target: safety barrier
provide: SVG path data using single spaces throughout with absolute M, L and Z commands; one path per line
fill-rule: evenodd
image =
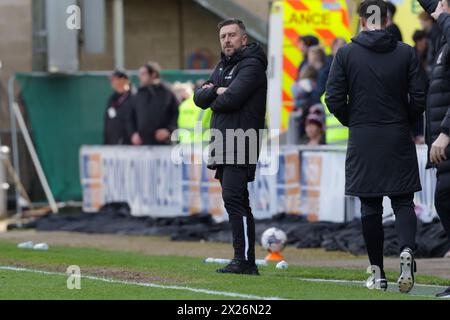
M 162 217 L 185 216 L 200 213 L 209 213 L 218 221 L 225 220 L 227 215 L 223 205 L 220 186 L 213 176 L 213 172 L 207 169 L 205 164 L 190 164 L 186 161 L 179 163 L 172 160 L 176 147 L 125 147 L 83 146 L 80 152 L 80 168 L 84 210 L 89 212 L 96 211 L 104 204 L 114 202 L 128 202 L 134 216 L 147 216 Z M 327 146 L 314 148 L 308 148 L 300 146 L 286 146 L 281 148 L 278 156 L 262 155 L 258 168 L 256 181 L 249 184 L 251 206 L 256 219 L 268 218 L 280 213 L 306 216 L 310 221 L 325 221 L 342 222 L 359 216 L 359 205 L 357 199 L 345 197 L 345 148 Z M 416 194 L 417 216 L 425 221 L 430 221 L 435 215 L 433 204 L 433 195 L 435 183 L 435 173 L 431 170 L 425 170 L 427 151 L 426 146 L 418 146 L 417 150 L 418 154 L 423 191 Z M 275 174 L 265 175 L 263 169 L 274 165 L 274 160 L 278 169 Z M 202 156 L 198 154 L 188 154 L 184 159 L 193 159 Z M 389 201 L 386 199 L 385 213 L 390 214 Z

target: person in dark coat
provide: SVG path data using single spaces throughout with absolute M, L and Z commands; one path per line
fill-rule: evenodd
M 437 168 L 437 181 L 435 199 L 435 207 L 444 228 L 450 240 L 450 45 L 450 1 L 446 0 L 439 2 L 435 0 L 420 0 L 419 2 L 426 11 L 433 16 L 436 21 L 444 36 L 444 43 L 438 52 L 436 62 L 431 74 L 429 93 L 427 99 L 426 122 L 426 140 L 430 151 L 429 168 L 433 167 Z M 439 297 L 450 297 L 450 287 L 445 291 L 437 296 Z
M 403 264 L 399 282 L 401 292 L 409 292 L 414 285 L 413 254 L 417 221 L 413 201 L 414 193 L 421 190 L 416 148 L 411 135 L 411 127 L 424 112 L 426 92 L 426 78 L 421 69 L 414 49 L 408 45 L 398 41 L 385 30 L 387 18 L 387 9 L 384 0 L 365 0 L 359 7 L 360 22 L 362 30 L 350 43 L 339 50 L 332 65 L 327 86 L 326 105 L 342 124 L 349 127 L 349 138 L 346 162 L 346 195 L 359 197 L 361 201 L 362 225 L 370 262 L 374 269 L 380 271 L 369 279 L 369 285 L 382 290 L 387 287 L 383 266 L 383 246 L 382 203 L 384 195 L 390 197 L 396 218 L 396 226 L 401 253 L 401 262 L 410 259 L 408 268 Z M 381 15 L 380 19 L 370 19 L 374 13 L 368 9 L 372 6 L 379 6 Z M 382 22 L 376 25 L 374 21 Z
M 127 130 L 127 119 L 132 107 L 132 100 L 133 98 L 129 79 L 125 72 L 119 71 L 115 71 L 110 78 L 111 86 L 115 92 L 109 97 L 104 115 L 104 121 L 103 140 L 105 145 L 130 145 L 131 143 L 129 132 Z
M 177 128 L 179 102 L 175 95 L 167 85 L 161 80 L 160 75 L 161 69 L 157 63 L 151 62 L 140 68 L 139 73 L 140 87 L 133 101 L 133 106 L 128 119 L 128 129 L 131 133 L 131 141 L 133 145 L 166 145 L 171 143 L 171 135 Z
M 222 189 L 222 195 L 232 228 L 234 254 L 234 258 L 231 263 L 223 268 L 216 270 L 221 273 L 229 273 L 259 275 L 255 262 L 255 225 L 249 201 L 248 183 L 254 181 L 260 146 L 260 134 L 265 125 L 267 85 L 267 58 L 261 46 L 257 43 L 248 44 L 248 38 L 244 23 L 237 19 L 228 19 L 219 24 L 220 40 L 222 48 L 221 59 L 208 81 L 200 88 L 195 91 L 194 100 L 198 107 L 212 110 L 211 129 L 210 157 L 208 161 L 208 168 L 216 171 L 215 177 L 220 181 Z

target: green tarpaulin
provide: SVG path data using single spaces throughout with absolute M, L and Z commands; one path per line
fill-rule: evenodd
M 53 75 L 34 73 L 20 73 L 16 75 L 22 101 L 32 128 L 33 137 L 38 154 L 52 191 L 58 201 L 81 200 L 81 191 L 79 173 L 79 149 L 81 145 L 97 145 L 102 143 L 103 115 L 108 97 L 112 92 L 108 82 L 108 73 L 97 73 L 93 74 L 85 73 L 73 75 Z M 207 79 L 208 73 L 173 71 L 165 71 L 162 78 L 168 82 L 182 81 L 183 82 L 190 81 L 194 82 L 199 79 Z M 133 83 L 137 84 L 136 76 L 132 76 Z

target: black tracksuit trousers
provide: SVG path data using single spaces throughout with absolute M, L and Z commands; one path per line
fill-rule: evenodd
M 450 241 L 450 172 L 444 173 L 439 173 L 438 171 L 437 177 L 437 181 L 435 197 L 435 205 L 438 215 Z
M 218 167 L 215 178 L 219 179 L 222 187 L 222 195 L 232 228 L 233 243 L 234 251 L 234 259 L 248 262 L 253 265 L 255 262 L 255 224 L 249 201 L 248 182 L 248 168 L 243 166 L 226 165 Z
M 384 231 L 382 222 L 383 206 L 382 207 L 383 197 L 375 197 L 373 198 L 361 198 L 362 228 L 370 262 L 372 266 L 378 266 L 383 273 L 384 271 L 384 261 L 383 257 L 384 241 Z M 414 196 L 412 193 L 407 195 L 395 196 L 390 197 L 395 217 L 395 228 L 397 233 L 400 251 L 407 247 L 413 250 L 416 248 L 415 240 L 417 229 L 417 218 L 415 213 Z

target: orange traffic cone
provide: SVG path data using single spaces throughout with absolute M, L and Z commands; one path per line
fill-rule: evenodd
M 269 253 L 266 257 L 265 260 L 268 261 L 281 261 L 285 260 L 283 256 L 278 252 L 273 252 L 269 251 Z

